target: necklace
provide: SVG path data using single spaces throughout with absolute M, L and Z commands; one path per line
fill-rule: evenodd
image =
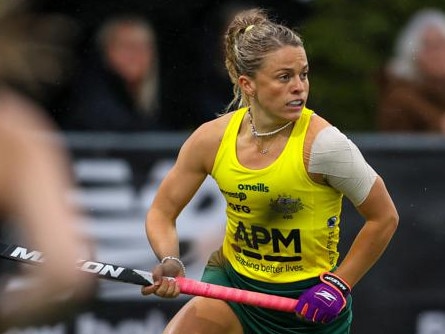
M 274 135 L 289 127 L 293 122 L 291 121 L 287 123 L 283 126 L 275 130 L 269 132 L 261 133 L 258 132 L 253 122 L 253 118 L 250 109 L 248 111 L 250 127 L 251 127 L 251 131 L 252 135 L 256 138 L 257 142 L 257 145 L 260 153 L 264 155 L 268 153 L 273 143 L 273 142 L 267 147 L 264 148 L 259 141 L 261 137 L 269 137 Z
M 272 143 L 267 147 L 262 147 L 259 142 L 257 142 L 257 146 L 259 150 L 260 153 L 264 155 L 268 153 L 270 148 L 271 148 L 272 144 Z
M 267 137 L 272 136 L 280 132 L 290 126 L 290 125 L 294 122 L 290 121 L 281 127 L 275 130 L 268 132 L 261 133 L 257 131 L 257 130 L 253 122 L 253 118 L 249 108 L 248 113 L 249 117 L 249 121 L 251 128 L 251 132 L 254 137 Z

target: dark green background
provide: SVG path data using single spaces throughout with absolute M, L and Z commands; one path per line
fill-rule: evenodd
M 428 0 L 393 0 L 389 1 L 355 0 L 317 0 L 312 2 L 314 7 L 311 15 L 301 27 L 311 67 L 310 71 L 311 89 L 309 104 L 338 127 L 346 131 L 372 131 L 376 129 L 375 124 L 376 105 L 378 90 L 378 74 L 392 53 L 394 40 L 402 27 L 406 24 L 411 15 L 420 9 L 428 7 L 445 8 L 445 2 Z

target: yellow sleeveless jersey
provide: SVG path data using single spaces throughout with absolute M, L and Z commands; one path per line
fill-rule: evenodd
M 305 108 L 293 129 L 290 137 L 281 155 L 270 165 L 262 169 L 255 170 L 247 168 L 239 163 L 236 153 L 236 142 L 238 131 L 247 108 L 243 108 L 234 113 L 225 131 L 223 139 L 216 156 L 212 174 L 227 202 L 227 222 L 225 238 L 223 244 L 223 253 L 236 271 L 245 276 L 264 282 L 293 282 L 317 276 L 322 272 L 331 269 L 336 265 L 338 258 L 339 229 L 342 194 L 330 187 L 315 183 L 308 177 L 303 160 L 303 145 L 309 123 L 313 111 Z

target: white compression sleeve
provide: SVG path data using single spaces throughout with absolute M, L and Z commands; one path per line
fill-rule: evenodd
M 308 172 L 322 174 L 329 185 L 343 193 L 356 206 L 360 205 L 367 197 L 378 175 L 366 161 L 357 147 L 357 146 L 335 127 L 326 127 L 316 137 L 312 145 L 309 161 Z

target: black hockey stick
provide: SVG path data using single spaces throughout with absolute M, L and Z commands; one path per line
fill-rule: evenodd
M 190 295 L 207 297 L 262 307 L 281 311 L 294 312 L 298 300 L 289 298 L 233 288 L 226 287 L 203 282 L 183 277 L 175 278 L 179 285 L 181 293 Z M 147 271 L 127 268 L 107 263 L 89 260 L 78 260 L 78 267 L 81 271 L 90 273 L 100 278 L 144 286 L 152 285 L 154 281 L 151 273 Z M 29 249 L 23 246 L 0 243 L 0 256 L 7 259 L 34 265 L 40 265 L 44 260 L 44 256 L 40 251 Z

